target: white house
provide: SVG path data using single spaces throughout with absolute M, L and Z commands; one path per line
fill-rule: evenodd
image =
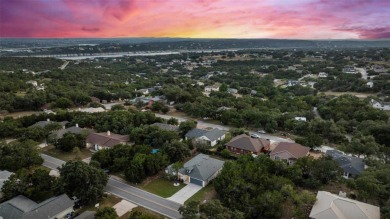
M 219 91 L 219 85 L 214 85 L 210 86 L 207 86 L 203 89 L 205 89 L 205 92 L 218 91 Z
M 197 143 L 203 143 L 208 145 L 212 147 L 216 145 L 217 143 L 225 138 L 225 132 L 216 128 L 211 130 L 207 130 L 194 128 L 187 133 L 186 132 L 185 138 L 186 140 L 191 139 L 192 139 Z
M 372 107 L 377 109 L 384 110 L 390 110 L 390 103 L 382 103 L 377 101 L 373 99 L 371 99 L 371 103 Z
M 328 76 L 329 75 L 325 72 L 319 72 L 318 77 L 321 78 L 327 78 Z
M 297 121 L 302 121 L 306 122 L 307 121 L 306 117 L 295 117 L 294 119 Z

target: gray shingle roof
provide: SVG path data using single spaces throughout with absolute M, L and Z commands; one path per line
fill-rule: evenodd
M 261 139 L 252 138 L 249 136 L 245 134 L 244 134 L 237 136 L 227 143 L 226 142 L 226 146 L 230 146 L 236 148 L 238 148 L 257 153 L 261 151 L 262 150 L 268 150 L 270 146 L 270 141 L 265 139 L 259 138 Z
M 69 198 L 66 194 L 64 194 L 59 196 L 51 198 L 42 202 L 38 204 L 24 196 L 20 195 L 4 203 L 0 204 L 0 214 L 3 218 L 12 219 L 29 219 L 48 218 L 53 217 L 69 208 L 73 207 L 74 201 Z
M 332 157 L 339 165 L 344 171 L 345 172 L 355 175 L 359 175 L 360 174 L 364 171 L 365 167 L 365 163 L 364 163 L 362 158 L 354 157 L 345 155 L 341 152 L 334 150 L 329 150 L 325 152 L 327 153 L 326 154 Z
M 80 134 L 87 133 L 92 133 L 95 131 L 91 129 L 85 129 L 75 126 L 73 126 L 65 129 L 61 129 L 53 132 L 51 135 L 52 136 L 58 139 L 64 137 L 62 136 L 66 133 Z
M 218 171 L 223 167 L 224 161 L 219 160 L 212 158 L 208 155 L 203 154 L 199 154 L 193 158 L 189 161 L 185 163 L 183 168 L 178 171 L 181 172 L 181 173 L 200 180 L 205 181 L 206 181 Z
M 93 219 L 95 218 L 94 214 L 95 216 L 95 212 L 91 211 L 86 211 L 84 212 L 78 216 L 73 219 Z
M 185 137 L 190 139 L 194 138 L 198 138 L 204 136 L 211 140 L 212 141 L 218 140 L 218 138 L 219 138 L 225 134 L 222 130 L 216 129 L 216 128 L 212 130 L 211 131 L 202 129 L 195 128 L 186 133 Z

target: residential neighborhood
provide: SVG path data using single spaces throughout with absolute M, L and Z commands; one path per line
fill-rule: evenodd
M 98 218 L 132 219 L 141 218 L 325 218 L 389 218 L 390 195 L 389 164 L 389 82 L 390 60 L 388 48 L 376 47 L 345 49 L 338 44 L 331 48 L 319 41 L 319 48 L 241 49 L 194 52 L 183 49 L 206 45 L 210 42 L 156 43 L 153 48 L 163 49 L 184 45 L 172 53 L 151 55 L 152 51 L 144 52 L 151 44 L 108 44 L 92 46 L 72 46 L 58 48 L 58 57 L 0 57 L 0 190 L 0 218 Z M 103 51 L 125 51 L 129 49 L 139 52 L 112 57 L 116 52 L 101 56 L 96 47 Z M 88 50 L 88 55 L 80 55 L 75 59 L 67 59 L 68 54 Z M 237 45 L 256 45 L 250 41 L 238 41 Z M 229 41 L 215 41 L 222 47 Z M 46 53 L 34 49 L 34 54 Z

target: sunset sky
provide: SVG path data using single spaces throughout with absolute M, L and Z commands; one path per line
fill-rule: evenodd
M 390 38 L 390 0 L 0 0 L 0 37 L 181 37 L 204 38 L 268 38 L 323 39 L 367 39 Z

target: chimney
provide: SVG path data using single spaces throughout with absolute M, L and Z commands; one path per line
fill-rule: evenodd
M 75 126 L 78 127 L 79 127 L 78 123 L 77 122 Z
M 110 136 L 110 131 L 107 131 L 107 135 Z
M 47 118 L 47 122 L 50 122 L 50 120 L 51 119 Z

